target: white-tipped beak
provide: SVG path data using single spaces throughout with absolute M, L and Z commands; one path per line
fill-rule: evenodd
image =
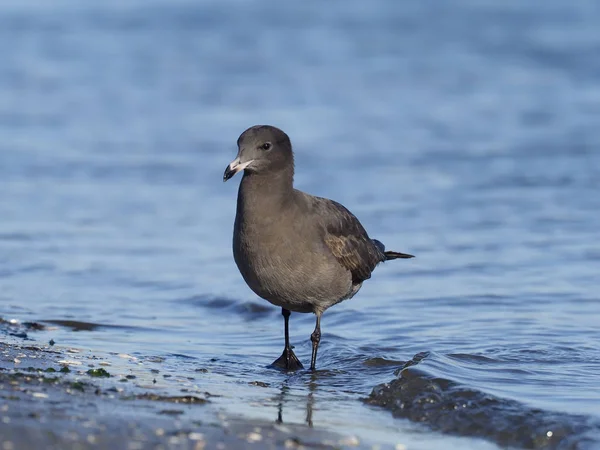
M 224 182 L 231 178 L 237 173 L 247 168 L 250 164 L 254 162 L 254 160 L 250 160 L 243 163 L 240 162 L 240 158 L 238 157 L 229 164 L 225 170 L 223 178 Z

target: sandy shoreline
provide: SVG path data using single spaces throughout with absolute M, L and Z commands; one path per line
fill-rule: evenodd
M 309 427 L 227 416 L 212 404 L 210 393 L 188 393 L 184 387 L 180 396 L 165 395 L 149 381 L 147 368 L 133 363 L 124 355 L 120 358 L 127 366 L 127 376 L 117 375 L 123 368 L 116 368 L 89 353 L 79 354 L 78 350 L 52 346 L 44 347 L 11 338 L 0 344 L 0 450 L 11 450 L 35 448 L 64 449 L 140 449 L 267 448 L 271 449 L 308 448 L 371 448 L 365 444 L 352 438 Z

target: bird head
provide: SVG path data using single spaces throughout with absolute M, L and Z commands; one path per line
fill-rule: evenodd
M 267 174 L 284 170 L 293 170 L 293 155 L 290 140 L 286 133 L 275 127 L 267 125 L 258 125 L 245 130 L 240 136 L 237 141 L 238 151 L 236 158 L 227 166 L 224 173 L 223 180 L 227 181 L 237 173 L 243 170 L 253 174 Z

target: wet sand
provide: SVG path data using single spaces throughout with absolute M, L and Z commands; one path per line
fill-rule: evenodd
M 189 393 L 182 387 L 180 396 L 163 395 L 160 388 L 153 388 L 156 382 L 146 385 L 148 368 L 128 355 L 117 355 L 128 369 L 116 368 L 90 353 L 62 347 L 29 345 L 9 337 L 7 342 L 0 342 L 0 448 L 7 450 L 34 448 L 59 449 L 153 449 L 170 448 L 185 449 L 266 448 L 270 449 L 311 448 L 371 448 L 356 440 L 306 426 L 293 425 L 228 416 L 211 405 L 211 393 Z M 149 372 L 156 377 L 161 377 L 158 373 Z
M 172 365 L 162 356 L 143 356 L 72 347 L 58 344 L 51 339 L 46 346 L 39 338 L 55 321 L 40 323 L 7 321 L 0 318 L 0 433 L 0 450 L 39 448 L 74 449 L 128 449 L 279 448 L 408 448 L 403 442 L 384 442 L 378 432 L 366 437 L 339 421 L 336 427 L 313 427 L 313 394 L 287 401 L 306 402 L 306 422 L 286 422 L 282 389 L 278 414 L 271 419 L 257 416 L 256 408 L 265 408 L 269 401 L 257 401 L 241 394 L 245 388 L 268 389 L 268 382 L 250 380 L 243 373 L 229 374 L 226 389 L 205 377 L 217 376 L 225 370 L 216 359 L 194 362 L 185 367 Z M 407 419 L 442 434 L 436 445 L 415 446 L 415 448 L 434 448 L 442 442 L 450 443 L 459 436 L 479 437 L 478 448 L 495 448 L 494 442 L 502 447 L 541 449 L 580 449 L 597 448 L 599 424 L 585 416 L 545 411 L 467 387 L 436 375 L 435 367 L 436 355 L 422 352 L 407 362 L 372 360 L 370 364 L 385 367 L 397 377 L 376 387 L 359 399 L 370 407 L 388 409 L 395 418 Z M 72 321 L 68 327 L 74 330 L 85 328 L 85 324 Z M 399 423 L 393 440 L 404 438 Z M 349 407 L 341 401 L 336 408 Z M 320 415 L 327 413 L 317 406 Z

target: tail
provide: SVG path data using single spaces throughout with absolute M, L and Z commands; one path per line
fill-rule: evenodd
M 387 262 L 389 260 L 400 259 L 405 259 L 414 258 L 414 255 L 397 252 L 391 251 L 385 251 L 384 254 Z
M 372 239 L 373 242 L 383 254 L 385 257 L 385 261 L 397 259 L 407 259 L 412 258 L 415 256 L 413 255 L 391 251 L 385 251 L 385 246 L 379 241 L 375 239 Z

